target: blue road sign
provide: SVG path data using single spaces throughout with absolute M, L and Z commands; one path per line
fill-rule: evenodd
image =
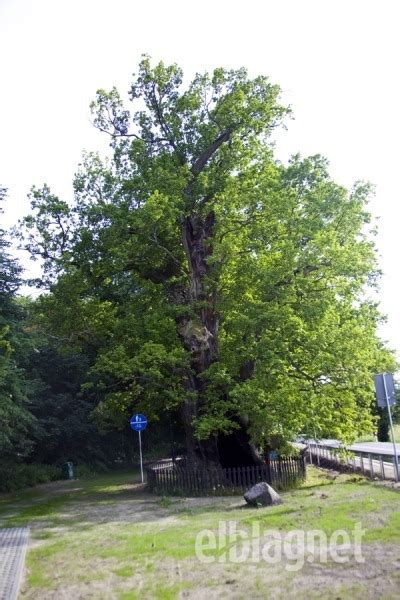
M 147 426 L 147 419 L 144 415 L 139 413 L 132 416 L 130 423 L 131 428 L 136 431 L 143 431 Z
M 375 388 L 376 392 L 377 404 L 380 407 L 387 407 L 387 405 L 395 405 L 396 401 L 396 395 L 394 381 L 392 373 L 382 373 L 374 376 Z

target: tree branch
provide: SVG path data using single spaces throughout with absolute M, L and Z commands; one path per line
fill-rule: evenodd
M 192 166 L 191 171 L 194 176 L 198 176 L 209 160 L 218 149 L 221 145 L 229 140 L 232 132 L 230 128 L 221 133 L 215 140 L 196 160 Z

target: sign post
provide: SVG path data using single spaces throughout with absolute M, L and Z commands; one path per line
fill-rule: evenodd
M 138 413 L 138 414 L 133 415 L 130 421 L 130 425 L 133 430 L 138 432 L 139 436 L 139 446 L 140 458 L 141 478 L 141 482 L 144 483 L 143 466 L 142 450 L 141 439 L 141 431 L 145 430 L 147 426 L 147 418 L 142 414 Z
M 390 426 L 394 453 L 394 460 L 395 480 L 399 482 L 399 469 L 398 458 L 391 412 L 390 406 L 396 404 L 396 395 L 393 375 L 390 373 L 385 373 L 374 376 L 377 403 L 378 407 L 387 408 L 388 412 Z

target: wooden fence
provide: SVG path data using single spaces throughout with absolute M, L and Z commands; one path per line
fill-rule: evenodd
M 261 481 L 267 482 L 276 489 L 281 490 L 293 487 L 305 478 L 306 472 L 305 457 L 293 457 L 273 459 L 264 465 L 232 468 L 207 467 L 203 465 L 187 463 L 184 459 L 174 461 L 164 461 L 146 466 L 148 488 L 155 493 L 162 495 L 187 495 L 191 496 L 210 495 L 230 495 L 241 494 L 251 486 Z

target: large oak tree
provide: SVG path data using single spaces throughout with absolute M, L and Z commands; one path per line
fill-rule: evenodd
M 325 159 L 294 156 L 287 167 L 274 160 L 270 133 L 280 124 L 288 110 L 279 104 L 279 88 L 264 77 L 250 79 L 245 70 L 231 71 L 216 69 L 212 74 L 197 75 L 189 85 L 183 85 L 181 69 L 160 63 L 153 68 L 147 57 L 143 59 L 128 95 L 133 107 L 128 111 L 116 89 L 99 91 L 92 105 L 95 126 L 110 137 L 113 158 L 103 161 L 95 154 L 86 154 L 74 180 L 75 204 L 71 206 L 54 196 L 47 187 L 32 190 L 32 214 L 25 219 L 24 243 L 31 253 L 44 259 L 44 281 L 50 282 L 52 293 L 42 301 L 56 315 L 57 327 L 71 341 L 102 339 L 86 385 L 100 387 L 105 395 L 95 412 L 103 426 L 121 426 L 134 409 L 147 410 L 154 419 L 165 409 L 179 411 L 184 429 L 188 455 L 194 459 L 244 464 L 260 460 L 258 449 L 267 445 L 280 445 L 300 431 L 336 436 L 348 440 L 371 427 L 372 372 L 392 368 L 392 358 L 375 335 L 379 316 L 376 306 L 365 298 L 367 286 L 375 284 L 377 271 L 367 204 L 370 188 L 360 183 L 349 192 L 331 180 Z

